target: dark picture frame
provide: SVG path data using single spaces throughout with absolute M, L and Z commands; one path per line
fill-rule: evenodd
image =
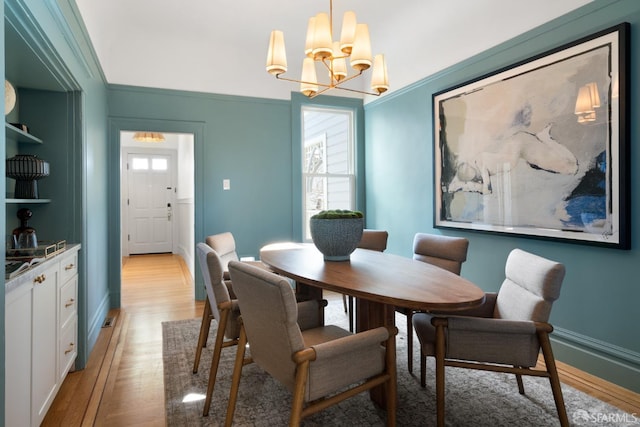
M 529 59 L 433 95 L 434 125 L 434 227 L 439 228 L 454 228 L 598 245 L 623 249 L 629 249 L 630 192 L 629 187 L 629 141 L 627 92 L 629 23 L 623 23 Z

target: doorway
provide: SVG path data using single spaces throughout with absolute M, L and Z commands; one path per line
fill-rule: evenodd
M 139 254 L 170 253 L 182 256 L 193 278 L 195 265 L 194 242 L 194 134 L 163 133 L 164 140 L 160 142 L 136 142 L 133 137 L 135 132 L 121 131 L 120 136 L 121 228 L 121 251 L 123 258 Z

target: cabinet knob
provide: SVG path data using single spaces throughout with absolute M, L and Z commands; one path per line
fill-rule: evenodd
M 65 270 L 70 270 L 74 268 L 75 266 L 72 262 L 70 265 L 69 263 L 66 267 L 65 265 Z
M 75 302 L 76 301 L 72 298 L 65 304 L 65 308 L 72 306 Z
M 33 280 L 34 283 L 38 283 L 39 284 L 43 283 L 46 279 L 45 273 L 40 275 L 36 276 Z

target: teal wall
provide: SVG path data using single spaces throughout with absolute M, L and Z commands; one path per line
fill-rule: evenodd
M 49 157 L 54 163 L 64 165 L 49 182 L 42 184 L 42 191 L 52 192 L 52 205 L 38 208 L 52 218 L 42 222 L 42 237 L 60 238 L 63 233 L 69 242 L 83 244 L 79 255 L 78 322 L 78 355 L 76 365 L 79 369 L 84 366 L 97 338 L 103 320 L 109 308 L 109 293 L 106 255 L 108 251 L 107 206 L 107 94 L 103 76 L 82 24 L 77 18 L 79 14 L 73 0 L 4 0 L 4 27 L 11 25 L 27 47 L 22 51 L 26 75 L 41 72 L 42 80 L 55 81 L 57 86 L 55 94 L 44 91 L 19 91 L 19 97 L 25 97 L 25 107 L 20 116 L 29 119 L 32 132 L 40 131 L 50 137 L 38 150 L 40 155 Z M 3 336 L 0 354 L 0 379 L 4 385 L 4 296 L 3 292 L 0 313 Z M 2 42 L 2 70 L 16 64 L 7 62 L 5 43 Z M 4 387 L 0 387 L 0 419 L 4 419 Z M 15 218 L 6 218 L 3 210 L 2 217 L 5 230 L 15 222 Z M 7 150 L 3 132 L 1 150 Z
M 109 90 L 110 144 L 110 157 L 112 173 L 111 190 L 113 203 L 109 206 L 111 218 L 119 218 L 119 130 L 155 130 L 163 132 L 190 132 L 195 134 L 195 224 L 195 241 L 203 241 L 205 236 L 227 231 L 234 233 L 239 256 L 258 256 L 259 248 L 267 243 L 292 239 L 292 177 L 291 116 L 290 103 L 285 101 L 119 86 L 111 86 Z M 115 240 L 111 246 L 112 271 L 118 267 L 120 252 L 118 226 L 110 236 Z M 231 179 L 231 189 L 223 192 L 222 179 Z M 112 282 L 115 300 L 119 300 L 117 277 Z M 202 286 L 196 286 L 196 298 L 204 299 Z M 196 282 L 201 283 L 198 269 L 196 269 Z
M 560 299 L 555 303 L 551 319 L 555 327 L 554 350 L 558 359 L 640 393 L 640 340 L 636 329 L 640 322 L 640 282 L 637 277 L 640 263 L 640 218 L 637 214 L 640 200 L 633 188 L 640 178 L 640 154 L 636 144 L 640 137 L 637 119 L 640 85 L 635 84 L 639 70 L 638 66 L 640 39 L 640 1 L 627 0 L 614 2 L 597 1 L 429 77 L 365 106 L 366 140 L 366 210 L 369 226 L 389 230 L 388 252 L 411 256 L 413 235 L 418 231 L 467 237 L 470 241 L 468 260 L 463 266 L 462 274 L 488 291 L 497 290 L 504 277 L 504 263 L 509 252 L 516 247 L 565 263 L 567 271 Z M 535 240 L 502 235 L 433 228 L 432 125 L 432 94 L 457 85 L 625 21 L 631 24 L 630 122 L 632 210 L 630 251 L 552 241 Z
M 292 102 L 117 86 L 107 87 L 73 0 L 5 0 L 5 15 L 19 21 L 30 44 L 51 73 L 56 75 L 65 93 L 67 114 L 59 134 L 65 134 L 72 152 L 66 159 L 73 171 L 74 184 L 65 197 L 71 236 L 83 245 L 79 264 L 79 366 L 83 366 L 94 344 L 109 307 L 119 305 L 120 266 L 119 223 L 119 131 L 124 130 L 152 130 L 195 134 L 196 172 L 195 238 L 198 242 L 207 235 L 223 231 L 233 231 L 241 255 L 256 256 L 261 245 L 278 240 L 288 240 L 297 237 L 295 208 L 299 201 L 296 185 L 294 143 L 299 138 L 296 121 L 300 98 L 293 96 Z M 358 132 L 364 133 L 364 165 L 359 165 L 359 174 L 366 172 L 366 208 L 367 226 L 390 230 L 389 252 L 410 256 L 412 236 L 419 231 L 467 236 L 471 241 L 469 256 L 462 273 L 488 290 L 496 290 L 502 280 L 504 260 L 511 248 L 519 247 L 565 263 L 568 271 L 561 297 L 551 318 L 556 328 L 554 346 L 558 359 L 640 392 L 640 342 L 633 328 L 640 323 L 640 290 L 634 277 L 640 262 L 638 221 L 632 221 L 632 250 L 623 251 L 586 246 L 432 228 L 432 163 L 431 94 L 623 21 L 631 22 L 631 46 L 638 45 L 637 27 L 640 22 L 640 2 L 625 0 L 621 1 L 597 1 L 406 88 L 398 90 L 365 107 L 364 121 L 358 118 Z M 638 89 L 632 82 L 630 95 L 632 116 L 638 112 Z M 0 356 L 0 381 L 4 379 L 4 339 Z M 638 139 L 638 126 L 631 120 L 631 144 Z M 631 76 L 638 71 L 637 55 L 632 49 Z M 231 179 L 231 191 L 222 191 L 222 179 Z M 4 302 L 0 306 L 0 327 L 4 331 Z M 638 163 L 640 155 L 633 146 L 631 164 Z M 631 182 L 637 182 L 640 171 L 631 168 Z M 638 198 L 632 198 L 632 213 L 638 210 Z M 0 409 L 5 395 L 0 394 Z M 0 147 L 6 146 L 2 135 Z
M 5 293 L 0 291 L 0 329 L 1 333 L 0 346 L 0 384 L 5 384 L 5 336 Z M 3 81 L 5 79 L 4 70 L 5 70 L 4 47 L 5 43 L 4 36 L 4 18 L 0 24 L 0 49 L 4 50 L 0 58 L 0 72 Z M 5 407 L 5 394 L 4 385 L 0 389 L 0 414 L 4 421 Z M 6 132 L 0 132 L 0 151 L 5 156 L 6 148 Z M 0 209 L 0 222 L 6 226 L 6 213 L 5 209 Z M 5 176 L 6 171 L 5 169 L 6 165 L 3 161 L 0 167 L 0 176 Z M 0 195 L 0 200 L 3 206 L 5 205 L 6 196 L 3 191 Z M 3 262 L 6 255 L 4 252 L 1 256 Z M 4 16 L 4 2 L 3 4 L 3 18 Z

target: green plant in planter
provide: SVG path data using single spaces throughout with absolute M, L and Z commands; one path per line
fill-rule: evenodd
M 350 254 L 355 250 L 361 239 L 364 226 L 364 216 L 362 212 L 358 211 L 336 209 L 338 210 L 328 210 L 322 211 L 310 218 L 310 228 L 311 236 L 315 245 L 324 257 L 325 261 L 346 261 L 350 259 Z
M 359 211 L 349 210 L 336 209 L 334 210 L 324 210 L 316 214 L 311 217 L 313 219 L 334 219 L 357 218 L 362 218 L 364 217 L 363 213 Z

